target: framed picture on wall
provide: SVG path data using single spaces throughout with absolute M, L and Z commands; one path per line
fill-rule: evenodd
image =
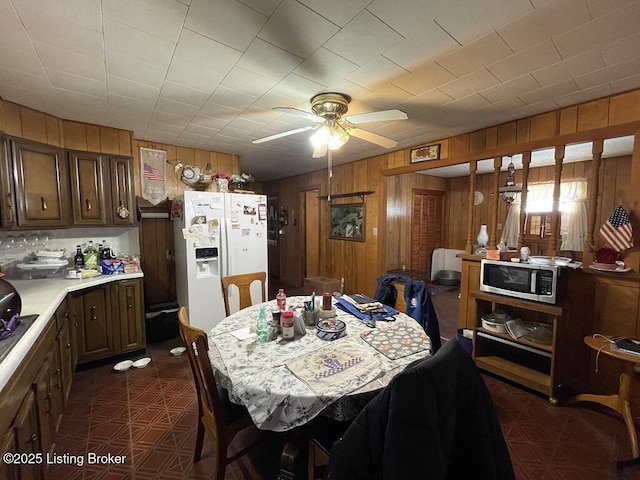
M 432 160 L 436 160 L 440 158 L 440 143 L 437 144 L 427 145 L 412 149 L 411 148 L 410 155 L 410 162 L 413 163 Z
M 330 204 L 330 238 L 333 239 L 359 241 L 364 241 L 365 227 L 365 203 L 358 204 L 342 204 L 340 205 Z

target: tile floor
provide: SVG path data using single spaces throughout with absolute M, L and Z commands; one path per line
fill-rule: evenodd
M 197 407 L 187 355 L 175 357 L 168 354 L 171 348 L 180 344 L 180 339 L 149 345 L 147 353 L 153 360 L 145 369 L 132 369 L 123 373 L 113 373 L 110 365 L 76 373 L 55 449 L 56 454 L 85 455 L 89 452 L 127 456 L 125 464 L 109 467 L 90 465 L 57 465 L 48 468 L 47 475 L 48 480 L 69 479 L 133 480 L 210 479 L 214 460 L 207 439 L 202 461 L 194 465 L 192 459 L 196 428 Z M 552 406 L 547 398 L 486 374 L 485 380 L 492 394 L 510 451 L 518 480 L 616 480 L 615 462 L 631 458 L 629 442 L 624 423 L 618 415 L 603 407 L 586 403 L 575 406 Z M 246 456 L 227 468 L 227 480 L 259 479 L 275 479 L 284 436 L 266 432 L 268 439 Z M 446 331 L 454 329 L 457 315 L 454 311 L 443 315 L 438 311 L 440 322 L 454 323 L 441 328 Z M 436 305 L 455 308 L 455 298 L 436 296 Z M 628 479 L 640 479 L 640 468 L 627 470 Z

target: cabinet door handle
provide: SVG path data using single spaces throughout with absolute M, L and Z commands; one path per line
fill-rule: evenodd
M 41 199 L 41 207 L 43 211 L 47 211 L 48 209 L 48 207 L 46 197 L 42 196 Z
M 8 224 L 12 224 L 14 220 L 13 219 L 13 204 L 11 199 L 11 195 L 10 193 L 5 196 L 7 197 L 6 206 L 7 222 Z
M 93 321 L 97 320 L 97 318 L 95 314 L 96 308 L 96 306 L 95 305 L 90 308 L 91 314 L 91 320 Z
M 87 211 L 91 211 L 92 210 L 92 206 L 91 199 L 87 198 L 86 201 L 86 207 Z
M 34 444 L 36 443 L 38 438 L 36 433 L 35 435 L 35 433 L 31 435 L 28 441 L 29 442 Z

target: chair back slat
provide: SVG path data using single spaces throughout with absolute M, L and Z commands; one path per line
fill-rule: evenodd
M 222 278 L 223 294 L 224 298 L 225 310 L 227 316 L 232 314 L 229 299 L 229 292 L 231 285 L 235 285 L 238 289 L 239 293 L 239 310 L 251 306 L 253 303 L 251 297 L 251 286 L 253 282 L 258 281 L 261 283 L 261 291 L 262 297 L 259 303 L 266 301 L 266 272 L 255 272 L 244 274 L 226 276 Z

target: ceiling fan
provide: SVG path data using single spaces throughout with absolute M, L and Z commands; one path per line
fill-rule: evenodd
M 313 158 L 323 157 L 327 153 L 327 149 L 336 150 L 346 143 L 351 136 L 388 148 L 394 148 L 398 143 L 392 139 L 358 128 L 357 124 L 380 121 L 389 121 L 404 120 L 408 118 L 406 113 L 395 109 L 344 116 L 347 112 L 351 97 L 345 94 L 330 92 L 318 94 L 311 98 L 311 109 L 313 113 L 291 107 L 275 107 L 276 110 L 304 117 L 319 125 L 303 127 L 253 140 L 252 144 L 259 144 L 287 136 L 311 130 L 317 131 L 309 138 L 314 146 Z

